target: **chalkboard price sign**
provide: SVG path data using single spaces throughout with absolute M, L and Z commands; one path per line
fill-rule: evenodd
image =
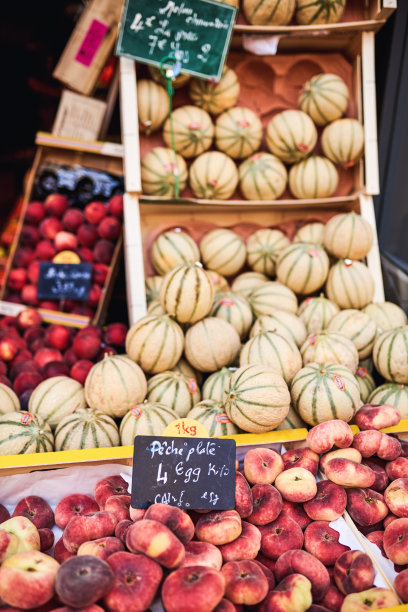
M 191 438 L 159 436 L 135 436 L 134 446 L 131 505 L 135 508 L 145 508 L 154 503 L 163 503 L 187 509 L 224 510 L 235 508 L 235 469 L 236 441 L 210 438 Z
M 41 262 L 40 267 L 40 271 L 37 290 L 37 294 L 40 299 L 50 299 L 59 300 L 63 299 L 84 300 L 88 299 L 92 273 L 92 264 L 87 263 L 73 264 L 61 264 L 50 262 Z
M 181 63 L 181 71 L 203 78 L 217 80 L 221 78 L 223 66 L 228 49 L 237 9 L 232 6 L 211 0 L 126 0 L 123 12 L 116 52 L 117 54 L 160 67 L 164 58 L 171 56 Z

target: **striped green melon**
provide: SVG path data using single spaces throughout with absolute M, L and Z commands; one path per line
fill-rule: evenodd
M 215 126 L 215 142 L 217 149 L 235 159 L 244 159 L 251 155 L 259 149 L 261 142 L 263 133 L 261 120 L 253 111 L 248 108 L 242 107 L 235 107 L 225 111 L 217 118 Z
M 257 318 L 251 329 L 250 336 L 251 338 L 263 331 L 275 331 L 292 341 L 299 347 L 303 345 L 307 335 L 306 327 L 300 318 L 296 315 L 287 311 L 276 309 L 267 315 L 263 315 Z
M 315 333 L 309 336 L 303 345 L 300 349 L 304 365 L 311 363 L 333 363 L 342 365 L 348 368 L 354 375 L 358 366 L 358 353 L 354 343 L 343 335 L 337 332 L 332 332 L 324 331 L 319 333 Z
M 377 327 L 380 333 L 402 326 L 407 325 L 408 321 L 405 312 L 396 304 L 389 302 L 381 302 L 377 303 L 372 303 L 367 305 L 363 310 L 367 314 L 376 321 Z
M 376 388 L 370 395 L 368 399 L 368 403 L 373 404 L 386 404 L 394 406 L 399 412 L 402 418 L 408 418 L 408 387 L 407 385 L 391 383 L 386 383 Z
M 16 411 L 20 411 L 20 402 L 18 397 L 14 391 L 7 385 L 0 383 L 0 415 Z
M 126 352 L 130 359 L 139 364 L 144 372 L 155 374 L 170 369 L 175 366 L 182 354 L 184 346 L 184 336 L 180 326 L 167 315 L 148 315 L 138 320 L 128 331 L 126 338 Z M 137 401 L 143 401 L 143 398 Z
M 238 275 L 234 280 L 231 286 L 231 290 L 235 293 L 239 294 L 246 298 L 247 298 L 258 288 L 265 283 L 269 281 L 268 277 L 261 273 L 250 271 L 252 272 L 245 272 Z
M 361 262 L 348 259 L 342 259 L 331 267 L 326 284 L 326 294 L 328 298 L 336 303 L 340 308 L 347 309 L 352 308 L 361 309 L 371 302 L 373 298 L 375 289 L 374 280 L 367 266 Z
M 210 151 L 202 154 L 194 160 L 190 167 L 189 180 L 190 186 L 196 198 L 225 200 L 231 197 L 235 190 L 238 184 L 239 177 L 237 168 L 233 160 L 227 155 L 219 151 Z
M 164 405 L 157 403 L 145 402 L 132 407 L 122 419 L 119 430 L 120 435 L 121 445 L 133 445 L 135 436 L 138 435 L 153 435 L 158 436 L 162 435 L 167 426 L 179 417 L 176 413 Z
M 360 396 L 360 388 L 357 380 L 348 368 L 336 363 L 323 363 L 310 363 L 300 370 L 292 381 L 291 390 L 292 403 L 302 419 L 311 426 L 334 419 L 338 419 L 349 422 L 353 417 L 362 404 Z
M 97 410 L 85 408 L 63 418 L 58 425 L 55 431 L 55 447 L 56 451 L 96 448 L 114 447 L 119 446 L 119 433 L 118 428 L 114 420 L 110 417 Z
M 324 231 L 324 245 L 327 251 L 339 259 L 346 258 L 359 260 L 364 258 L 371 249 L 373 242 L 373 231 L 371 225 L 360 215 L 353 212 L 348 213 L 342 213 L 334 216 L 326 223 Z
M 231 368 L 224 367 L 209 376 L 204 383 L 202 389 L 202 396 L 203 400 L 213 400 L 218 402 L 222 402 L 225 389 L 232 374 L 234 370 Z
M 359 365 L 355 375 L 360 387 L 360 396 L 363 404 L 367 403 L 370 395 L 375 389 L 375 382 L 373 378 L 369 373 L 365 367 Z
M 244 14 L 248 22 L 252 25 L 286 25 L 290 23 L 294 13 L 296 4 L 296 0 L 243 0 L 243 8 Z
M 160 69 L 154 66 L 148 66 L 148 69 L 153 79 L 158 83 L 167 87 L 167 81 L 162 74 Z M 183 87 L 190 79 L 190 74 L 180 73 L 178 76 L 172 79 L 172 88 L 177 89 Z
M 169 97 L 167 92 L 162 86 L 151 80 L 143 79 L 137 82 L 137 93 L 138 115 L 140 130 L 148 135 L 160 128 L 167 117 L 169 113 Z
M 377 339 L 374 345 L 373 352 L 373 360 L 377 371 L 387 380 L 391 382 L 404 384 L 408 384 L 408 324 L 382 333 Z
M 329 271 L 329 259 L 325 251 L 321 246 L 308 243 L 293 243 L 284 249 L 280 254 L 277 262 L 276 271 L 277 279 L 296 293 L 301 294 L 311 293 L 321 288 L 325 282 Z
M 152 276 L 146 278 L 145 281 L 146 299 L 147 303 L 151 302 L 153 299 L 157 299 L 159 297 L 159 293 L 162 280 L 162 276 Z
M 247 365 L 237 369 L 230 378 L 228 386 L 224 392 L 223 404 L 228 416 L 235 425 L 245 431 L 253 433 L 260 433 L 273 430 L 285 419 L 289 411 L 290 401 L 290 395 L 287 385 L 280 375 L 265 366 L 257 365 Z
M 295 17 L 298 24 L 303 25 L 331 24 L 339 21 L 343 13 L 346 2 L 346 0 L 297 0 Z
M 148 304 L 147 309 L 147 314 L 162 315 L 163 315 L 167 314 L 165 310 L 162 307 L 159 299 L 155 298 Z
M 326 329 L 332 319 L 340 310 L 336 303 L 333 302 L 322 295 L 320 296 L 306 298 L 300 305 L 298 311 L 298 315 L 305 325 L 308 334 L 317 333 Z
M 160 301 L 164 310 L 181 323 L 193 323 L 201 319 L 207 315 L 211 309 L 213 298 L 213 286 L 206 272 L 199 263 L 193 264 L 186 263 L 178 266 L 169 271 L 164 278 L 160 291 Z
M 181 373 L 188 378 L 195 378 L 199 385 L 201 385 L 203 377 L 202 373 L 196 370 L 182 357 L 177 363 L 170 371 L 177 372 Z
M 338 173 L 333 163 L 325 157 L 314 155 L 292 166 L 289 172 L 289 188 L 294 197 L 301 199 L 307 199 L 326 198 L 331 196 L 335 191 L 337 187 L 339 178 Z
M 362 125 L 357 119 L 343 118 L 335 121 L 325 127 L 321 136 L 321 143 L 324 155 L 334 163 L 347 168 L 354 166 L 363 154 L 364 146 L 364 130 Z
M 281 375 L 288 385 L 292 379 L 302 366 L 302 358 L 298 348 L 294 342 L 276 331 L 264 331 L 259 333 L 249 340 L 243 347 L 240 354 L 240 366 L 251 365 L 263 365 Z
M 50 452 L 54 450 L 54 438 L 50 426 L 39 418 L 28 412 L 19 411 L 0 415 L 0 455 L 9 455 L 26 454 L 44 452 Z
M 85 382 L 85 397 L 89 407 L 115 418 L 123 416 L 131 406 L 144 400 L 147 388 L 146 378 L 142 370 L 132 359 L 125 355 L 113 355 L 105 357 L 91 368 Z
M 285 167 L 281 161 L 275 156 L 265 152 L 259 152 L 254 154 L 240 164 L 239 169 L 240 190 L 244 197 L 249 200 L 273 200 L 277 199 L 282 195 L 286 188 L 288 175 Z
M 242 239 L 234 232 L 228 229 L 220 228 L 208 232 L 202 239 L 200 243 L 200 249 L 205 266 L 225 276 L 230 276 L 237 273 L 243 267 L 246 257 L 246 248 Z
M 196 369 L 202 372 L 213 372 L 225 366 L 231 365 L 236 358 L 240 348 L 240 339 L 238 334 L 232 325 L 226 321 L 222 319 L 214 317 L 208 317 L 190 327 L 186 333 L 185 340 L 185 356 L 190 364 Z
M 207 274 L 209 277 L 213 286 L 214 295 L 223 292 L 230 291 L 230 287 L 228 282 L 225 277 L 221 275 L 217 272 L 213 270 L 206 269 Z
M 306 83 L 299 97 L 298 102 L 300 109 L 308 114 L 318 126 L 323 126 L 342 117 L 347 108 L 349 100 L 349 91 L 347 86 L 343 79 L 337 75 L 329 73 L 322 73 L 314 76 Z
M 240 433 L 239 429 L 234 425 L 226 413 L 222 403 L 223 402 L 210 399 L 206 399 L 195 405 L 195 407 L 188 413 L 187 417 L 195 420 L 204 425 L 210 437 L 216 437 L 230 435 L 236 435 Z
M 280 431 L 292 429 L 306 428 L 306 424 L 300 417 L 296 411 L 290 405 L 289 411 L 286 417 L 281 424 L 276 427 L 276 430 Z
M 174 230 L 165 232 L 159 235 L 154 242 L 151 248 L 150 256 L 151 262 L 157 273 L 163 276 L 173 268 L 183 263 L 194 263 L 200 260 L 200 252 L 194 240 L 186 233 L 177 229 L 178 231 Z
M 44 422 L 49 424 L 52 428 L 56 427 L 62 418 L 74 412 L 78 409 L 86 407 L 85 395 L 83 386 L 76 380 L 63 376 L 55 376 L 47 379 L 43 381 L 35 388 L 30 397 L 28 407 L 29 411 L 34 415 L 38 417 Z
M 201 107 L 213 115 L 218 115 L 224 111 L 234 106 L 238 98 L 240 87 L 236 73 L 231 69 L 224 65 L 221 80 L 217 83 L 206 80 L 195 78 L 190 81 L 189 91 L 189 95 L 194 104 Z
M 308 223 L 297 230 L 297 231 L 294 237 L 293 242 L 306 242 L 318 245 L 323 245 L 324 230 L 325 226 L 323 223 L 317 222 Z
M 276 269 L 276 263 L 278 258 L 282 251 L 290 245 L 290 241 L 281 230 L 265 228 L 257 231 L 248 238 L 247 245 L 247 263 L 254 271 L 262 273 L 267 276 L 271 277 L 275 275 Z
M 191 158 L 199 155 L 210 148 L 214 137 L 214 127 L 210 115 L 204 110 L 196 106 L 186 105 L 175 109 L 172 115 L 172 132 L 170 118 L 167 119 L 163 128 L 163 139 L 166 145 L 170 148 L 174 145 L 177 152 L 185 158 Z
M 269 281 L 269 282 L 262 284 L 259 288 L 252 292 L 248 299 L 256 317 L 258 317 L 262 315 L 269 314 L 277 309 L 285 310 L 295 314 L 297 310 L 297 299 L 295 293 L 290 289 L 278 281 Z
M 229 322 L 235 329 L 238 333 L 241 339 L 244 339 L 247 335 L 252 324 L 253 316 L 251 307 L 246 299 L 238 294 L 231 292 L 225 292 L 219 293 L 214 297 L 213 305 L 209 315 L 220 318 Z
M 270 152 L 275 155 L 282 161 L 286 163 L 293 163 L 298 162 L 307 157 L 313 150 L 317 141 L 317 130 L 312 120 L 307 114 L 302 111 L 296 110 L 286 110 L 277 114 L 269 121 L 266 131 L 266 143 Z
M 328 331 L 333 331 L 341 333 L 351 340 L 356 346 L 360 360 L 370 356 L 372 351 L 377 334 L 377 327 L 375 322 L 370 316 L 365 313 L 355 309 L 348 309 L 342 311 L 333 317 L 328 327 Z
M 141 171 L 142 189 L 145 194 L 163 197 L 175 197 L 175 191 L 176 173 L 178 177 L 178 183 L 180 192 L 183 190 L 187 182 L 188 173 L 186 163 L 180 154 L 175 155 L 172 149 L 164 147 L 156 147 L 144 154 L 141 160 Z
M 169 408 L 178 415 L 179 418 L 185 417 L 190 410 L 200 401 L 201 395 L 197 380 L 193 377 L 188 377 L 179 372 L 169 371 L 165 371 L 150 378 L 148 382 L 146 399 L 150 402 L 162 404 Z

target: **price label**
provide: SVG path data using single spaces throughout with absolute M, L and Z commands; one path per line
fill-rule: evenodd
M 88 299 L 92 273 L 92 265 L 88 263 L 75 264 L 47 262 L 41 262 L 37 293 L 40 299 L 51 299 L 58 300 L 62 299 L 83 300 Z

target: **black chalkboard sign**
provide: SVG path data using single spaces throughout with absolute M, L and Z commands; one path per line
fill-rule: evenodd
M 63 299 L 84 300 L 88 299 L 92 273 L 92 264 L 88 263 L 72 264 L 61 264 L 49 262 L 41 262 L 40 267 L 40 271 L 37 290 L 37 294 L 40 299 L 50 299 L 59 300 Z
M 131 505 L 135 508 L 145 508 L 154 503 L 164 503 L 186 509 L 201 509 L 220 510 L 233 509 L 235 505 L 235 469 L 236 447 L 235 441 L 210 438 L 194 438 L 155 436 L 135 436 L 134 446 Z
M 172 56 L 181 63 L 181 71 L 203 78 L 217 80 L 221 78 L 222 71 L 228 49 L 237 10 L 235 7 L 212 0 L 127 0 L 123 11 L 116 53 L 123 56 L 160 67 L 165 57 Z

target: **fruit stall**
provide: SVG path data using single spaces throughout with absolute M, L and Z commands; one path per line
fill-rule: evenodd
M 395 0 L 189 0 L 185 2 L 92 0 L 84 9 L 53 75 L 66 87 L 58 117 L 69 111 L 70 95 L 78 95 L 83 108 L 96 109 L 95 87 L 105 66 L 116 53 L 116 71 L 92 141 L 78 137 L 78 124 L 64 122 L 66 132 L 37 132 L 36 153 L 14 221 L 0 294 L 0 610 L 111 612 L 348 612 L 383 609 L 408 611 L 408 318 L 401 306 L 385 300 L 373 200 L 379 189 L 374 50 L 375 34 L 397 8 Z M 121 142 L 103 139 L 120 88 Z M 111 314 L 121 273 L 125 284 L 126 304 Z

